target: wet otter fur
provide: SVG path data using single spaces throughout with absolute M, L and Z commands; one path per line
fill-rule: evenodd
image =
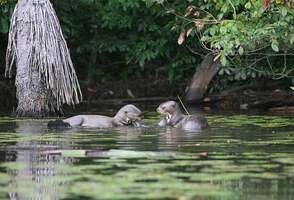
M 47 125 L 48 128 L 51 129 L 63 130 L 66 129 L 71 128 L 70 124 L 62 121 L 63 120 L 59 119 L 54 121 L 49 121 Z
M 204 129 L 208 127 L 208 123 L 205 117 L 201 116 L 189 115 L 184 115 L 181 110 L 177 102 L 173 101 L 168 101 L 159 105 L 156 111 L 165 117 L 159 121 L 158 125 L 161 126 L 168 126 L 185 129 L 186 130 L 199 130 Z
M 130 104 L 125 106 L 124 106 L 118 111 L 114 117 L 110 117 L 101 115 L 79 115 L 75 116 L 62 120 L 58 120 L 51 122 L 48 123 L 48 128 L 51 129 L 57 129 L 73 127 L 80 127 L 101 128 L 109 128 L 121 126 L 132 126 L 139 127 L 140 125 L 141 118 L 143 114 L 136 106 Z

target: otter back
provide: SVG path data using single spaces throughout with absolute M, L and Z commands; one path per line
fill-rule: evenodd
M 181 123 L 181 127 L 186 130 L 199 130 L 204 129 L 208 127 L 208 123 L 206 119 L 207 118 L 205 118 L 201 116 L 185 116 Z

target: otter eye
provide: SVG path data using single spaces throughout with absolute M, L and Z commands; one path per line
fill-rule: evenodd
M 165 109 L 167 107 L 163 106 L 162 109 Z
M 127 112 L 129 111 L 125 111 L 125 114 L 129 113 Z
M 175 104 L 173 104 L 172 107 L 175 107 Z

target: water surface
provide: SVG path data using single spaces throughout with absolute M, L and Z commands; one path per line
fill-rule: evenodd
M 130 199 L 194 199 L 198 200 L 207 199 L 211 200 L 218 199 L 224 200 L 237 199 L 294 199 L 294 124 L 292 116 L 281 116 L 211 115 L 207 117 L 211 128 L 201 132 L 186 132 L 176 129 L 157 128 L 152 126 L 158 118 L 150 116 L 145 122 L 151 126 L 147 128 L 93 129 L 74 129 L 63 131 L 49 131 L 46 126 L 47 120 L 16 120 L 12 118 L 4 117 L 0 118 L 0 199 Z

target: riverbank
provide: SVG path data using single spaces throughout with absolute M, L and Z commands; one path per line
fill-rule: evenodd
M 179 84 L 177 88 L 170 86 L 166 80 L 139 79 L 126 81 L 121 80 L 117 81 L 112 81 L 90 85 L 82 84 L 82 88 L 84 97 L 84 102 L 74 108 L 65 106 L 64 112 L 73 112 L 100 111 L 103 107 L 116 108 L 122 105 L 130 103 L 139 104 L 147 108 L 150 105 L 156 105 L 167 100 L 177 100 L 177 96 L 183 99 L 185 87 L 186 83 Z M 259 87 L 252 85 L 248 87 L 241 86 L 236 88 L 232 88 L 213 94 L 206 94 L 202 100 L 194 103 L 191 107 L 200 107 L 207 112 L 218 111 L 241 111 L 256 110 L 264 112 L 283 113 L 294 113 L 294 91 L 283 86 L 276 85 L 269 87 Z M 16 105 L 14 82 L 10 81 L 0 81 L 0 111 L 12 113 Z

